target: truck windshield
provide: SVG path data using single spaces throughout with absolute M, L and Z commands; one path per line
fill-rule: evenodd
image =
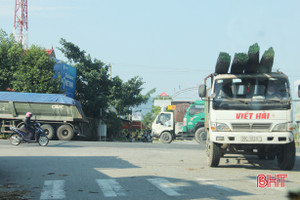
M 236 78 L 218 79 L 215 81 L 213 101 L 213 108 L 215 109 L 228 110 L 232 109 L 249 110 L 253 110 L 262 109 L 266 110 L 270 109 L 274 110 L 289 109 L 290 107 L 290 97 L 289 84 L 286 78 L 254 77 L 252 78 L 246 77 L 244 78 Z
M 189 111 L 189 115 L 191 116 L 204 112 L 204 105 L 192 105 Z

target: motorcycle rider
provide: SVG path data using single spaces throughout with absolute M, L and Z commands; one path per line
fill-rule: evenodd
M 32 121 L 31 123 L 31 118 L 33 114 L 31 112 L 27 112 L 26 114 L 25 123 L 24 121 L 25 128 L 28 132 L 28 138 L 31 139 L 32 139 L 32 135 L 33 137 L 35 133 L 34 123 Z

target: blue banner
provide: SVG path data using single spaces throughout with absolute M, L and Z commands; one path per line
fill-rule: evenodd
M 76 83 L 76 77 L 77 73 L 76 68 L 72 67 L 72 66 L 67 64 L 62 61 L 55 59 L 56 63 L 54 67 L 55 73 L 54 78 L 57 78 L 60 74 L 61 78 L 61 88 L 66 96 L 73 98 L 75 97 Z

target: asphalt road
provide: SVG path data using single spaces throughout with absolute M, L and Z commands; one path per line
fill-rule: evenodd
M 297 148 L 297 157 L 295 166 L 292 171 L 280 171 L 275 160 L 259 160 L 254 156 L 229 155 L 222 159 L 219 167 L 211 168 L 206 166 L 205 146 L 192 141 L 180 141 L 169 144 L 155 143 L 96 142 L 73 141 L 69 142 L 59 141 L 51 141 L 47 147 L 41 147 L 36 144 L 22 144 L 18 146 L 13 146 L 6 140 L 0 140 L 0 199 L 76 199 L 80 200 L 107 199 L 113 200 L 130 199 L 157 199 L 161 200 L 170 199 L 287 199 L 287 194 L 290 189 L 300 188 L 300 150 Z M 275 183 L 268 188 L 257 188 L 256 178 L 259 174 L 275 176 L 277 173 L 286 175 L 284 187 L 275 187 Z

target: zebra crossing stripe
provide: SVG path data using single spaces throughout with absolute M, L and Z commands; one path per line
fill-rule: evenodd
M 175 190 L 178 188 L 178 187 L 174 184 L 165 179 L 161 178 L 150 178 L 152 179 L 147 179 L 147 180 L 160 190 L 169 196 L 180 196 L 182 195 Z
M 228 192 L 233 192 L 237 190 L 233 188 L 230 188 L 220 185 L 217 180 L 211 179 L 207 179 L 199 178 L 197 179 L 198 181 L 199 182 L 204 185 L 211 185 L 215 187 L 216 188 L 227 191 Z
M 96 183 L 97 182 L 105 197 L 113 197 L 122 196 L 126 196 L 126 192 L 125 191 L 115 179 L 96 179 Z
M 42 190 L 40 199 L 42 200 L 45 199 L 62 199 L 66 198 L 65 192 L 64 189 L 65 181 L 63 180 L 45 180 L 44 185 Z

